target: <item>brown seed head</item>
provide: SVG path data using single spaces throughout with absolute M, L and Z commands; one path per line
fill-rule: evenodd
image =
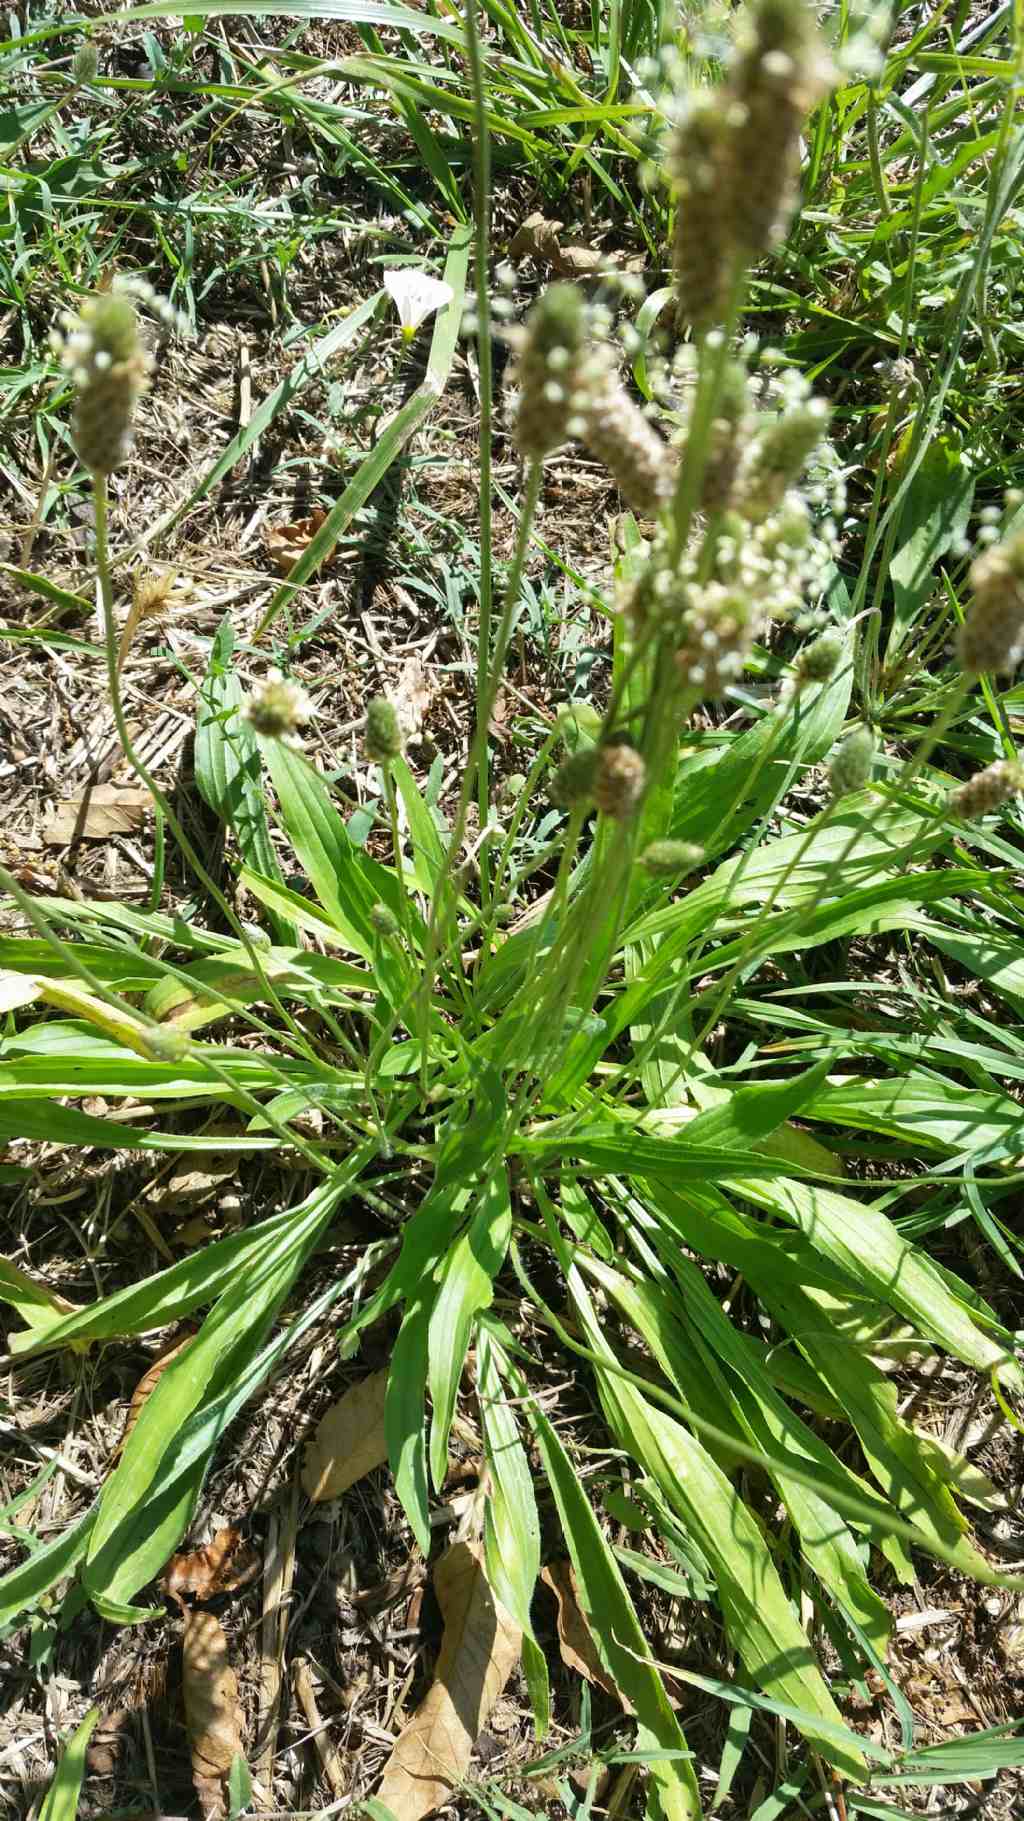
M 608 469 L 627 503 L 639 514 L 654 518 L 672 494 L 677 463 L 674 452 L 656 431 L 620 383 L 606 348 L 594 345 L 582 364 L 579 406 L 583 440 L 593 455 Z
M 1015 670 L 1024 656 L 1024 532 L 986 550 L 972 565 L 970 576 L 973 598 L 958 636 L 958 656 L 963 669 L 969 677 L 983 673 L 1006 674 Z
M 728 185 L 731 231 L 747 259 L 754 260 L 784 236 L 799 190 L 799 138 L 808 113 L 835 83 L 836 74 L 819 33 L 812 8 L 803 0 L 756 0 L 741 27 L 727 89 L 730 119 L 735 123 L 731 141 Z
M 1015 762 L 998 761 L 973 776 L 950 796 L 950 810 L 962 820 L 975 820 L 999 808 L 1024 789 L 1024 767 Z
M 602 813 L 615 820 L 626 821 L 634 814 L 642 798 L 646 780 L 646 772 L 642 756 L 633 748 L 624 744 L 610 744 L 600 748 L 593 788 L 595 802 Z
M 729 230 L 728 211 L 723 205 L 732 133 L 719 94 L 709 91 L 695 91 L 689 98 L 669 145 L 669 169 L 676 200 L 672 255 L 679 331 L 690 328 L 697 337 L 724 323 L 728 313 L 730 282 L 735 249 Z

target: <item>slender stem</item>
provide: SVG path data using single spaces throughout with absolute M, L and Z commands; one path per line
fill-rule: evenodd
M 388 812 L 392 849 L 392 861 L 399 894 L 399 917 L 403 936 L 410 956 L 414 951 L 408 916 L 408 906 L 398 820 L 397 799 L 394 780 L 390 764 L 385 762 L 381 769 Z
M 268 977 L 259 951 L 223 893 L 211 878 L 164 793 L 137 754 L 124 712 L 119 665 L 119 645 L 115 622 L 109 546 L 109 504 L 107 475 L 93 474 L 96 560 L 101 602 L 109 693 L 116 731 L 124 756 L 149 793 L 190 868 L 210 895 L 245 950 L 248 959 L 266 994 L 308 1060 L 320 1062 L 301 1028 L 283 1004 Z
M 475 273 L 478 366 L 480 398 L 479 493 L 480 565 L 478 646 L 476 683 L 478 710 L 478 803 L 481 828 L 486 825 L 489 809 L 489 766 L 486 734 L 487 718 L 481 719 L 484 709 L 492 632 L 493 592 L 492 514 L 492 443 L 493 383 L 490 303 L 488 277 L 490 246 L 490 193 L 491 153 L 476 0 L 465 0 L 466 49 L 474 111 Z M 487 855 L 481 854 L 481 879 L 486 895 Z
M 528 470 L 525 496 L 519 520 L 516 546 L 506 583 L 501 616 L 490 666 L 480 686 L 474 739 L 442 870 L 435 885 L 423 959 L 423 973 L 419 996 L 419 1024 L 423 1053 L 420 1082 L 426 1093 L 427 1034 L 430 999 L 434 985 L 442 928 L 448 917 L 452 901 L 451 876 L 464 837 L 469 806 L 486 752 L 491 718 L 519 602 L 519 594 L 541 482 L 541 465 L 534 461 Z
M 877 203 L 882 217 L 889 218 L 892 212 L 886 180 L 880 157 L 877 114 L 877 96 L 873 90 L 869 93 L 867 108 L 867 131 L 870 165 Z

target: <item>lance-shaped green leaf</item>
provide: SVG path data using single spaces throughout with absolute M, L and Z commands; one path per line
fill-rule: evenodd
M 433 1408 L 430 1447 L 430 1468 L 435 1487 L 439 1490 L 448 1471 L 448 1441 L 460 1381 L 476 1316 L 492 1302 L 494 1280 L 505 1259 L 511 1233 L 512 1217 L 506 1170 L 501 1166 L 485 1179 L 467 1226 L 451 1248 L 443 1264 L 437 1294 L 428 1321 L 428 1379 Z
M 854 1743 L 837 1743 L 837 1734 L 852 1740 L 816 1666 L 812 1649 L 792 1610 L 762 1533 L 732 1485 L 701 1444 L 682 1425 L 652 1404 L 614 1370 L 618 1363 L 603 1334 L 578 1270 L 572 1269 L 570 1291 L 589 1346 L 607 1364 L 595 1366 L 602 1405 L 619 1442 L 655 1480 L 667 1502 L 693 1536 L 712 1565 L 728 1634 L 744 1665 L 766 1693 L 799 1711 L 803 1733 L 844 1773 L 855 1778 L 864 1776 L 864 1761 Z
M 505 1357 L 499 1341 L 484 1320 L 479 1327 L 477 1338 L 477 1381 L 486 1459 L 490 1478 L 485 1510 L 485 1544 L 488 1578 L 500 1603 L 510 1612 L 523 1633 L 523 1661 L 538 1737 L 546 1734 L 550 1716 L 550 1696 L 546 1660 L 532 1632 L 531 1606 L 540 1567 L 540 1527 L 532 1476 L 515 1414 L 506 1397 L 500 1369 Z
M 558 1511 L 562 1532 L 572 1560 L 579 1603 L 604 1670 L 633 1706 L 642 1727 L 639 1744 L 651 1750 L 650 1776 L 656 1787 L 663 1821 L 701 1821 L 700 1795 L 683 1736 L 617 1564 L 587 1498 L 586 1493 L 551 1424 L 531 1402 L 530 1419 Z
M 649 1344 L 683 1401 L 707 1422 L 754 1445 L 776 1459 L 792 1457 L 801 1468 L 821 1474 L 818 1492 L 774 1469 L 769 1470 L 799 1534 L 806 1559 L 828 1590 L 884 1655 L 889 1629 L 886 1605 L 870 1587 L 862 1561 L 845 1521 L 828 1501 L 830 1483 L 880 1509 L 883 1523 L 887 1512 L 867 1485 L 846 1469 L 830 1448 L 783 1402 L 754 1355 L 742 1347 L 742 1337 L 708 1289 L 699 1271 L 677 1249 L 669 1261 L 680 1285 L 680 1295 L 640 1277 L 630 1279 L 597 1260 L 581 1259 L 581 1265 L 602 1285 Z
M 39 1811 L 39 1821 L 75 1821 L 80 1793 L 86 1770 L 86 1754 L 89 1741 L 100 1716 L 99 1707 L 93 1707 L 85 1716 L 63 1750 L 51 1785 Z

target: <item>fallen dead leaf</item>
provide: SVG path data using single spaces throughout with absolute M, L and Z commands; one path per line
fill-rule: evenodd
M 110 1778 L 116 1774 L 126 1744 L 125 1731 L 130 1715 L 128 1708 L 114 1710 L 103 1716 L 91 1737 L 86 1754 L 86 1767 L 89 1777 Z
M 219 1594 L 235 1591 L 255 1578 L 262 1565 L 262 1559 L 258 1551 L 244 1540 L 241 1531 L 234 1526 L 226 1526 L 216 1532 L 210 1543 L 191 1552 L 173 1557 L 163 1577 L 163 1589 L 172 1597 L 180 1601 L 181 1594 L 192 1593 L 199 1600 L 208 1600 Z
M 426 1565 L 417 1552 L 401 1566 L 378 1583 L 368 1588 L 354 1591 L 348 1597 L 349 1604 L 369 1616 L 374 1616 L 397 1604 L 399 1600 L 420 1591 L 426 1579 Z
M 327 515 L 323 508 L 316 508 L 312 514 L 287 525 L 264 527 L 264 540 L 268 556 L 279 574 L 286 576 L 299 557 L 303 555 L 316 532 L 322 527 Z
M 241 1714 L 236 1676 L 229 1662 L 226 1637 L 217 1619 L 211 1613 L 186 1610 L 183 1646 L 183 1684 L 187 1731 L 190 1745 L 194 1783 L 202 1810 L 208 1821 L 227 1813 L 227 1780 L 234 1758 L 242 1751 Z
M 541 212 L 535 212 L 524 220 L 509 244 L 509 256 L 513 259 L 531 258 L 550 265 L 559 275 L 567 279 L 584 278 L 611 271 L 643 272 L 646 263 L 643 257 L 574 244 L 562 245 L 560 232 L 564 225 L 561 221 L 546 218 Z
M 167 1174 L 151 1185 L 145 1196 L 147 1205 L 152 1212 L 161 1214 L 172 1213 L 183 1219 L 210 1199 L 225 1182 L 238 1176 L 238 1163 L 234 1157 L 221 1160 L 208 1159 L 199 1167 L 190 1158 L 182 1158 L 174 1164 Z
M 621 1703 L 624 1711 L 632 1713 L 634 1709 L 601 1664 L 591 1632 L 579 1604 L 572 1565 L 567 1559 L 547 1565 L 542 1571 L 541 1578 L 555 1596 L 558 1606 L 557 1622 L 561 1657 L 566 1666 L 576 1671 L 592 1684 L 601 1688 Z
M 495 1598 L 485 1575 L 482 1544 L 456 1541 L 439 1561 L 434 1574 L 435 1590 L 446 1626 L 431 1688 L 402 1732 L 386 1765 L 377 1797 L 399 1821 L 418 1821 L 435 1810 L 464 1779 L 474 1746 L 520 1655 L 521 1631 Z
M 115 834 L 129 833 L 141 828 L 153 802 L 147 790 L 104 784 L 98 784 L 71 798 L 57 804 L 42 830 L 43 841 L 50 846 L 66 846 L 79 839 L 103 839 Z
M 162 1375 L 173 1361 L 195 1336 L 191 1333 L 169 1344 L 140 1379 L 131 1398 L 125 1428 L 113 1458 L 117 1459 L 123 1450 L 141 1414 L 142 1409 Z
M 541 212 L 534 212 L 523 221 L 507 247 L 511 259 L 539 258 L 556 265 L 560 255 L 560 232 L 564 225 L 563 221 L 546 218 Z
M 386 1367 L 354 1385 L 325 1413 L 306 1449 L 302 1473 L 303 1489 L 311 1500 L 318 1502 L 337 1497 L 388 1458 L 384 1429 L 384 1410 L 388 1373 Z

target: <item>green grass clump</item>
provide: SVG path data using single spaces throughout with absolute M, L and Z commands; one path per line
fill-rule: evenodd
M 243 649 L 227 614 L 199 679 L 194 783 L 230 843 L 227 885 L 137 751 L 123 696 L 127 649 L 115 622 L 120 526 L 110 492 L 150 363 L 125 289 L 99 293 L 100 246 L 162 272 L 184 317 L 263 260 L 277 323 L 289 325 L 290 238 L 239 214 L 240 181 L 209 176 L 215 253 L 198 256 L 178 218 L 179 152 L 148 148 L 120 172 L 132 201 L 112 202 L 101 154 L 115 128 L 118 84 L 70 46 L 71 21 L 0 49 L 25 91 L 9 118 L 16 150 L 46 131 L 70 201 L 61 227 L 27 158 L 1 252 L 22 326 L 24 362 L 5 382 L 11 419 L 70 462 L 70 395 L 80 470 L 47 507 L 53 525 L 89 484 L 110 703 L 123 748 L 197 894 L 188 915 L 165 908 L 161 858 L 149 909 L 34 895 L 10 875 L 0 1134 L 70 1147 L 300 1158 L 314 1186 L 258 1221 L 69 1314 L 12 1267 L 0 1272 L 16 1358 L 152 1333 L 203 1311 L 196 1335 L 159 1378 L 91 1508 L 0 1580 L 0 1620 L 23 1621 L 67 1579 L 114 1624 L 151 1616 L 134 1604 L 187 1532 L 226 1427 L 296 1342 L 337 1303 L 346 1355 L 378 1321 L 392 1335 L 386 1430 L 395 1491 L 425 1555 L 460 1396 L 474 1400 L 486 1457 L 480 1518 L 492 1586 L 519 1625 L 537 1735 L 549 1724 L 548 1668 L 533 1628 L 542 1516 L 561 1531 L 600 1660 L 636 1712 L 653 1814 L 697 1817 L 703 1795 L 634 1591 L 666 1570 L 717 1612 L 738 1680 L 679 1672 L 701 1689 L 792 1722 L 810 1747 L 798 1787 L 821 1759 L 847 1781 L 853 1811 L 872 1767 L 914 1783 L 991 1774 L 1020 1755 L 1002 1736 L 953 1757 L 886 1750 L 846 1725 L 801 1616 L 803 1594 L 848 1677 L 884 1663 L 892 1620 L 881 1587 L 928 1556 L 984 1584 L 1017 1588 L 970 1536 L 971 1469 L 901 1414 L 886 1350 L 961 1361 L 1016 1426 L 1018 1336 L 928 1239 L 961 1227 L 981 1236 L 1000 1270 L 1022 1275 L 1009 1207 L 1019 1179 L 1022 999 L 1017 688 L 998 689 L 1024 647 L 1008 357 L 1017 274 L 1011 229 L 1024 171 L 1014 99 L 1021 44 L 958 39 L 962 18 L 895 32 L 884 59 L 824 39 L 802 0 L 753 0 L 737 28 L 683 32 L 663 6 L 510 9 L 488 0 L 478 10 L 345 9 L 363 49 L 312 60 L 290 27 L 267 57 L 220 42 L 200 6 L 189 33 L 217 49 L 217 77 L 195 79 L 187 36 L 152 48 L 143 90 L 187 104 L 185 163 L 245 117 L 283 129 L 339 182 L 354 172 L 413 229 L 446 237 L 425 371 L 325 512 Z M 370 701 L 359 758 L 372 815 L 347 819 L 335 784 L 304 755 L 316 694 L 286 672 L 322 621 L 302 626 L 303 595 L 445 392 L 459 355 L 471 281 L 481 396 L 476 701 L 466 763 L 439 788 L 413 769 L 397 704 Z M 584 449 L 624 502 L 601 603 L 613 630 L 607 684 L 530 732 L 514 788 L 494 784 L 493 718 L 511 649 L 531 616 L 546 458 L 572 463 Z M 584 179 L 620 239 L 645 248 L 655 287 L 552 285 L 513 328 L 490 276 L 491 215 L 514 171 L 552 209 Z M 381 292 L 342 311 L 178 502 L 166 530 L 210 496 L 331 358 L 376 334 Z M 538 1389 L 548 1349 L 578 1369 L 608 1471 L 586 1488 Z M 302 1277 L 341 1206 L 400 1211 L 348 1275 L 307 1298 Z M 492 446 L 523 461 L 514 548 L 495 564 Z M 73 311 L 62 369 L 47 357 L 42 318 L 58 274 Z M 498 421 L 490 384 L 493 355 L 510 346 L 518 396 Z M 320 192 L 294 228 L 307 252 L 338 225 Z M 26 564 L 10 577 L 67 613 L 83 602 Z M 90 1096 L 157 1106 L 148 1124 L 81 1108 Z M 627 1509 L 652 1549 L 613 1547 L 606 1521 Z M 322 76 L 350 85 L 346 101 L 322 99 Z M 230 1136 L 190 1119 L 229 1115 Z M 68 56 L 36 67 L 54 37 Z M 239 919 L 239 886 L 262 920 Z

